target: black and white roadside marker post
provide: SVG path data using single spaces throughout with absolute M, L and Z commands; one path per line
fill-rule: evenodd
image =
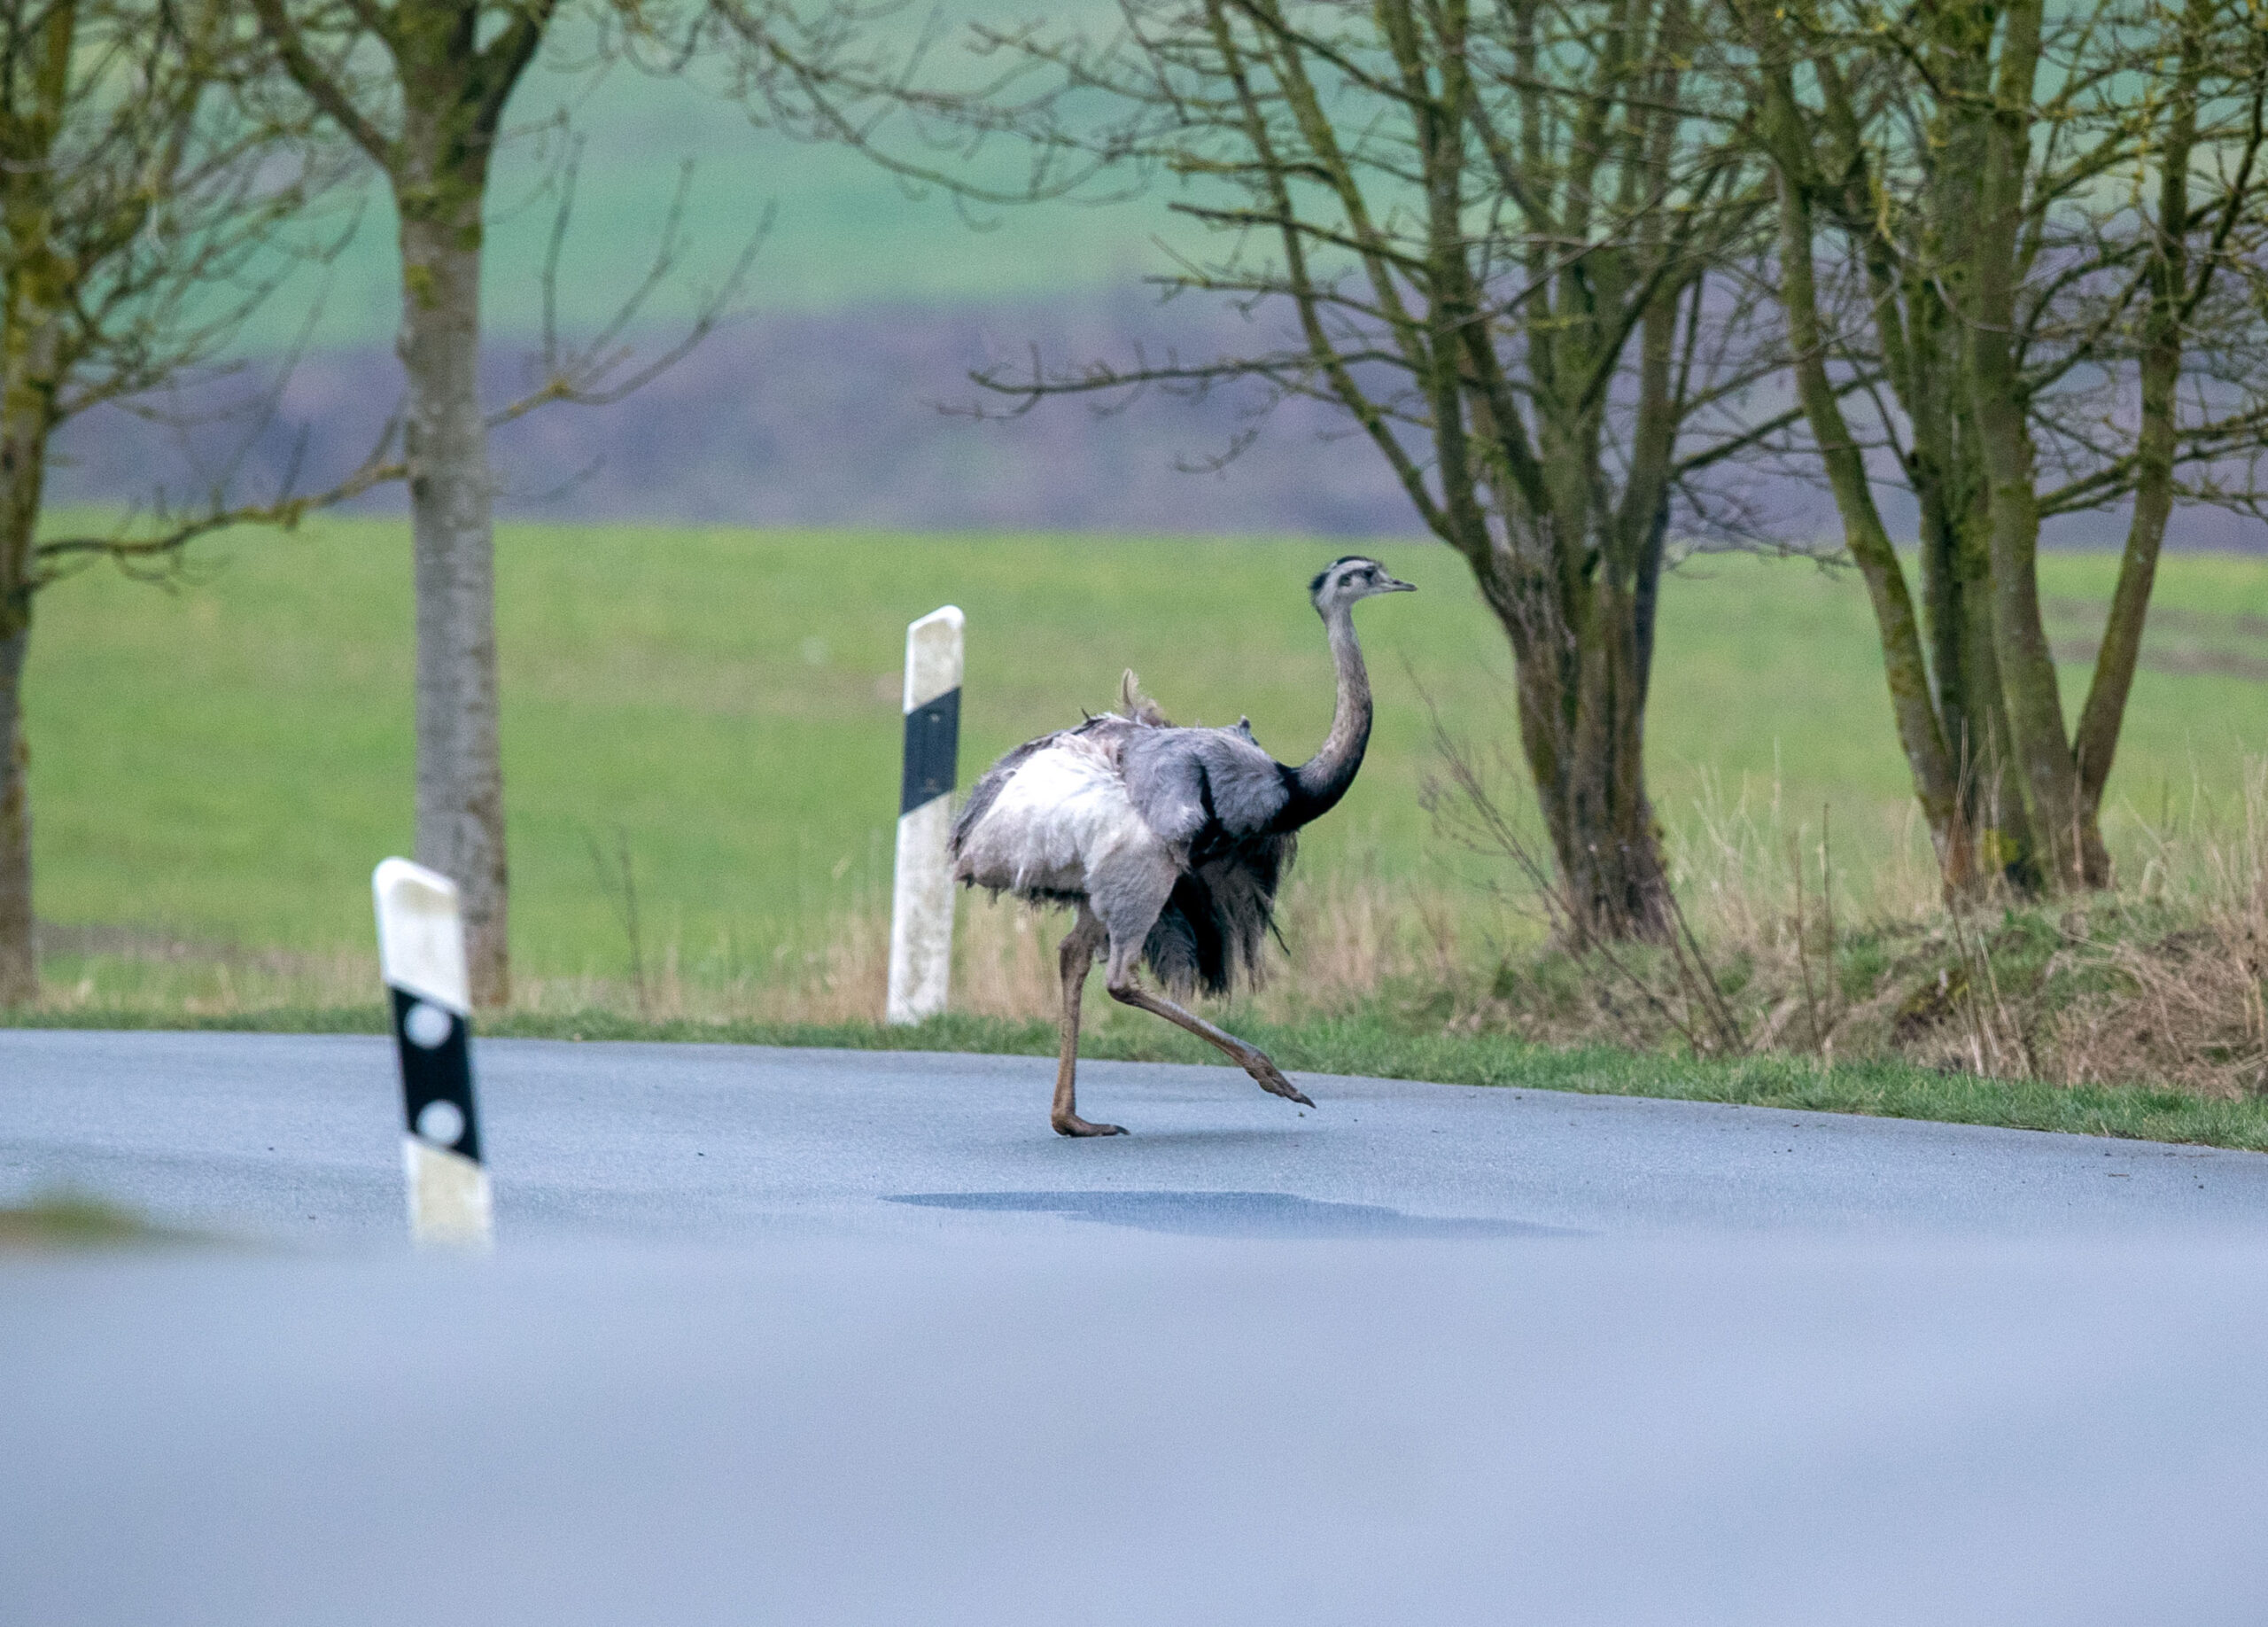
M 483 1164 L 470 1064 L 469 980 L 457 889 L 447 877 L 397 857 L 377 865 L 373 878 L 382 974 L 388 988 L 401 1074 L 405 1117 L 404 1157 L 410 1233 L 415 1242 L 483 1248 L 493 1239 L 491 1181 Z
M 903 704 L 905 735 L 900 814 L 897 830 L 886 1020 L 892 1024 L 913 1024 L 944 1011 L 947 1002 L 954 899 L 948 852 L 951 793 L 956 781 L 959 716 L 963 670 L 963 612 L 948 604 L 908 627 Z

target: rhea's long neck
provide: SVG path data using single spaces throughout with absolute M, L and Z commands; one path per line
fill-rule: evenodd
M 1336 702 L 1331 732 L 1317 754 L 1293 773 L 1298 791 L 1292 808 L 1297 823 L 1304 824 L 1329 812 L 1345 794 L 1361 767 L 1372 722 L 1372 701 L 1366 669 L 1351 620 L 1351 604 L 1340 604 L 1324 616 L 1336 673 Z

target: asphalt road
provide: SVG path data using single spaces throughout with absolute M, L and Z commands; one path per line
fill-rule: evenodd
M 1037 1058 L 499 1040 L 476 1047 L 483 1129 L 506 1238 L 972 1235 L 1033 1238 L 1096 1222 L 1180 1233 L 1287 1237 L 1517 1235 L 1541 1228 L 1604 1234 L 1762 1229 L 1807 1234 L 1893 1230 L 1988 1236 L 2268 1226 L 2268 1156 L 2088 1138 L 1636 1099 L 1342 1078 L 1312 1080 L 1313 1112 L 1265 1095 L 1232 1069 L 1097 1063 L 1082 1069 L 1081 1108 L 1134 1133 L 1091 1143 L 1054 1137 L 1045 1122 L 1053 1064 Z M 57 1183 L 92 1189 L 172 1222 L 262 1239 L 392 1240 L 401 1230 L 399 1103 L 389 1042 L 374 1038 L 0 1031 L 0 1202 Z
M 1303 1078 L 1319 1109 L 1303 1117 L 1227 1070 L 1093 1065 L 1081 1101 L 1135 1134 L 1071 1144 L 1045 1131 L 1046 1064 L 1017 1059 L 496 1042 L 478 1059 L 501 1233 L 492 1258 L 414 1257 L 400 1245 L 398 1124 L 387 1050 L 372 1040 L 0 1032 L 0 1202 L 66 1183 L 229 1241 L 179 1249 L 0 1263 L 0 1620 L 12 1627 L 408 1623 L 2256 1623 L 2268 1537 L 2257 1515 L 2268 1440 L 2257 1377 L 2268 1343 L 2268 1157 L 2141 1144 L 1561 1094 Z

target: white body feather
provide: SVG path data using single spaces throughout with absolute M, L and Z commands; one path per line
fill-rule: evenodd
M 981 819 L 963 837 L 956 869 L 959 877 L 976 885 L 1022 893 L 1082 894 L 1119 891 L 1130 882 L 1144 894 L 1169 888 L 1178 867 L 1169 846 L 1137 812 L 1122 777 L 1115 740 L 1066 734 L 1018 764 Z

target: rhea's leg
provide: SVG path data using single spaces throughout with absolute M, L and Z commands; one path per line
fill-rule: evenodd
M 1107 991 L 1115 1000 L 1154 1013 L 1214 1045 L 1246 1070 L 1265 1091 L 1311 1108 L 1315 1104 L 1284 1076 L 1265 1053 L 1208 1022 L 1166 998 L 1143 989 L 1136 979 L 1136 969 L 1142 946 L 1139 940 L 1126 945 L 1113 939 L 1107 973 Z
M 1075 1082 L 1083 991 L 1096 953 L 1106 935 L 1101 922 L 1083 905 L 1076 923 L 1060 946 L 1060 963 L 1063 1000 L 1060 1060 L 1051 1117 L 1052 1127 L 1060 1134 L 1075 1137 L 1125 1134 L 1121 1126 L 1086 1122 L 1076 1113 Z

